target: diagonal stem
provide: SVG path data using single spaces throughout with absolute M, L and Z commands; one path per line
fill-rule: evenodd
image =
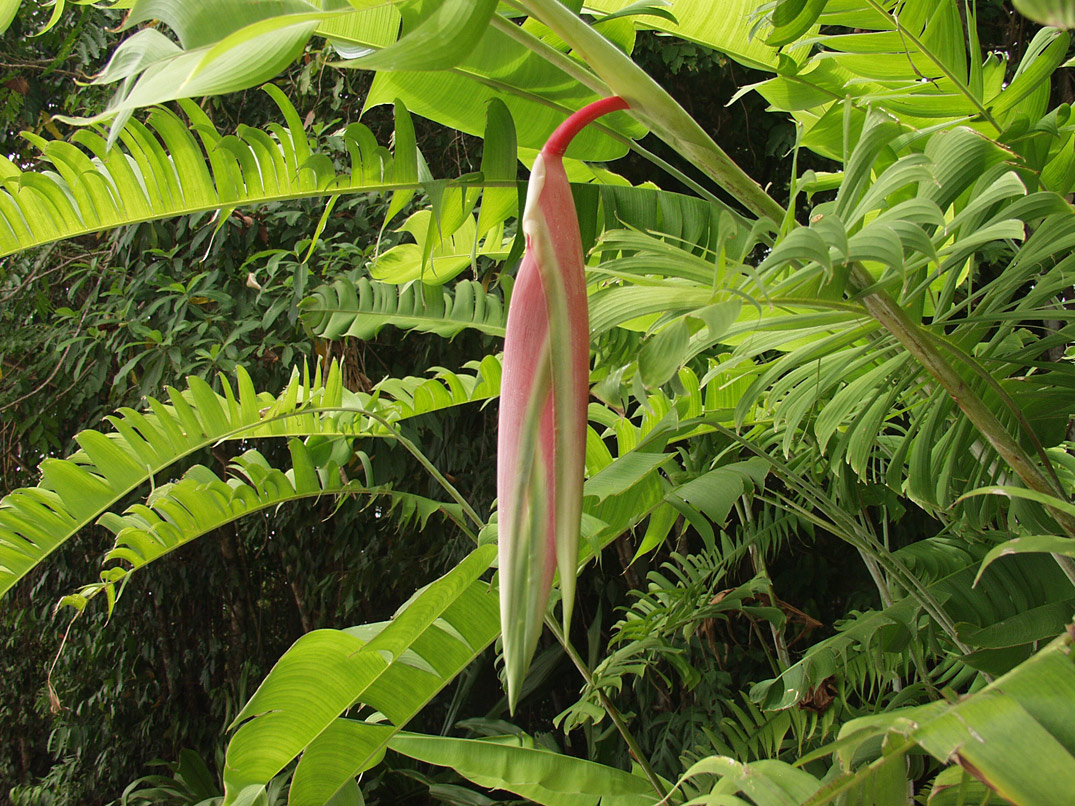
M 887 293 L 875 290 L 861 295 L 862 304 L 940 384 L 975 427 L 1019 477 L 1028 488 L 1047 495 L 1064 497 L 1062 491 L 1058 490 L 1042 472 L 1032 458 L 1012 436 L 996 416 L 944 357 L 933 342 L 911 321 L 904 310 L 897 305 Z M 862 292 L 875 286 L 873 279 L 860 264 L 852 264 L 849 282 L 852 290 Z M 1075 518 L 1060 510 L 1049 508 L 1050 513 L 1068 536 L 1075 539 Z M 1075 585 L 1075 561 L 1063 555 L 1053 555 L 1058 565 L 1070 581 Z
M 348 409 L 374 420 L 382 425 L 390 432 L 388 436 L 400 442 L 406 450 L 412 454 L 426 470 L 462 508 L 464 512 L 480 529 L 484 527 L 485 523 L 466 499 L 436 467 L 413 442 L 403 435 L 399 429 L 380 415 L 367 410 L 357 409 Z
M 898 33 L 934 64 L 947 79 L 951 81 L 958 91 L 968 99 L 982 117 L 986 121 L 1000 134 L 1003 130 L 983 103 L 970 90 L 943 62 L 940 58 L 924 45 L 919 38 L 902 26 L 897 16 L 886 12 L 876 0 L 866 0 L 867 4 L 893 25 Z
M 607 83 L 612 91 L 627 99 L 635 116 L 660 138 L 674 145 L 679 152 L 757 216 L 779 221 L 785 217 L 786 210 L 771 197 L 722 150 L 702 127 L 661 87 L 626 54 L 566 8 L 554 0 L 513 0 L 512 5 L 523 9 L 549 27 L 590 64 L 599 77 Z
M 663 800 L 667 795 L 666 790 L 622 716 L 603 690 L 594 686 L 593 676 L 585 662 L 578 654 L 562 631 L 557 620 L 546 614 L 545 622 L 565 651 L 584 679 L 587 685 L 597 692 L 603 707 L 627 745 L 632 756 L 639 765 L 656 792 Z

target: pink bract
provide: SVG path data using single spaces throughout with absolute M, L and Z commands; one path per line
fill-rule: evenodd
M 574 202 L 562 159 L 569 142 L 586 125 L 602 115 L 627 108 L 625 100 L 613 96 L 591 104 L 568 118 L 551 136 L 533 165 L 522 223 L 527 248 L 513 289 L 506 330 L 499 419 L 497 474 L 501 619 L 509 700 L 513 709 L 540 634 L 556 569 L 560 570 L 565 631 L 570 620 L 574 593 L 582 505 L 589 378 L 589 329 L 583 253 Z

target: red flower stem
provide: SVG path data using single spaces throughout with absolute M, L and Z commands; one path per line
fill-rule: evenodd
M 562 157 L 573 138 L 585 127 L 603 115 L 616 111 L 628 109 L 628 102 L 618 96 L 611 96 L 595 102 L 579 110 L 566 119 L 551 135 L 542 149 L 544 154 Z

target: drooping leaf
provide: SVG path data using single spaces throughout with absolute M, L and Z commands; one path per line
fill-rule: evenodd
M 87 129 L 76 132 L 71 143 L 31 138 L 57 172 L 29 172 L 0 156 L 0 254 L 8 254 L 37 245 L 139 222 L 275 201 L 356 192 L 414 192 L 418 173 L 401 170 L 406 163 L 401 152 L 397 167 L 364 126 L 352 123 L 343 136 L 352 160 L 350 173 L 337 174 L 326 154 L 314 155 L 295 109 L 277 88 L 268 89 L 287 120 L 288 127 L 273 126 L 269 132 L 242 127 L 238 135 L 221 136 L 197 104 L 182 102 L 189 124 L 167 109 L 157 109 L 150 114 L 147 127 L 133 120 L 117 133 L 122 147 L 107 148 L 106 139 Z
M 520 743 L 519 737 L 509 736 L 498 739 L 463 739 L 400 733 L 389 743 L 392 750 L 424 762 L 454 769 L 464 777 L 486 788 L 507 790 L 536 803 L 553 806 L 637 806 L 652 804 L 657 798 L 653 788 L 645 778 L 591 761 L 555 753 Z
M 344 63 L 348 65 L 373 70 L 412 71 L 430 71 L 451 67 L 465 59 L 481 38 L 497 4 L 495 0 L 443 0 L 437 3 L 420 0 L 402 5 L 401 12 L 403 19 L 403 31 L 398 40 L 379 50 Z
M 224 775 L 228 804 L 247 788 L 264 784 L 306 748 L 321 740 L 321 759 L 339 765 L 340 758 L 327 744 L 354 737 L 336 726 L 338 717 L 357 702 L 372 706 L 394 722 L 362 732 L 375 737 L 368 754 L 350 755 L 349 774 L 335 781 L 338 787 L 379 759 L 377 747 L 413 715 L 415 703 L 424 704 L 424 699 L 398 686 L 428 688 L 425 681 L 432 677 L 436 692 L 460 667 L 460 652 L 468 661 L 496 636 L 495 592 L 479 580 L 496 554 L 493 545 L 479 548 L 447 574 L 421 591 L 373 639 L 366 641 L 344 631 L 317 630 L 299 639 L 275 666 L 235 720 L 240 726 L 229 744 Z M 413 667 L 402 656 L 411 648 L 437 670 L 436 675 Z M 336 789 L 326 791 L 312 779 L 306 785 L 331 796 Z M 424 677 L 422 684 L 406 678 Z

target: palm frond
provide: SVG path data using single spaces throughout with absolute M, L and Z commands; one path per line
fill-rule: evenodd
M 295 371 L 286 389 L 277 396 L 257 392 L 244 369 L 236 372 L 237 391 L 222 377 L 222 395 L 198 378 L 190 378 L 188 391 L 169 390 L 168 404 L 150 398 L 144 413 L 125 408 L 108 420 L 115 430 L 107 433 L 87 429 L 75 437 L 81 449 L 67 459 L 47 459 L 41 464 L 42 480 L 37 486 L 12 491 L 0 503 L 0 595 L 65 542 L 131 493 L 185 456 L 223 440 L 320 436 L 347 438 L 380 437 L 393 433 L 385 427 L 406 418 L 493 397 L 499 392 L 500 366 L 495 356 L 472 363 L 473 372 L 438 371 L 434 378 L 386 379 L 369 394 L 351 392 L 343 387 L 339 366 L 333 362 L 323 377 L 319 366 L 312 378 Z
M 93 598 L 104 592 L 111 607 L 132 573 L 220 527 L 257 512 L 295 501 L 327 495 L 358 495 L 387 500 L 385 510 L 401 507 L 405 517 L 414 514 L 423 521 L 439 510 L 458 523 L 464 520 L 459 506 L 392 489 L 392 484 L 373 485 L 371 478 L 362 483 L 348 479 L 337 458 L 352 457 L 351 439 L 338 437 L 342 450 L 332 450 L 332 444 L 318 443 L 316 453 L 296 437 L 287 441 L 293 466 L 285 472 L 271 466 L 260 452 L 251 449 L 232 460 L 232 476 L 224 481 L 203 465 L 192 466 L 180 480 L 156 487 L 143 504 L 135 504 L 122 515 L 106 512 L 97 522 L 115 535 L 114 547 L 103 557 L 105 565 L 100 582 L 82 586 L 76 594 L 65 596 L 61 603 L 81 609 Z
M 313 378 L 295 372 L 285 391 L 277 397 L 257 393 L 244 369 L 237 372 L 238 397 L 226 380 L 223 384 L 224 395 L 218 395 L 201 379 L 191 377 L 186 394 L 169 388 L 169 405 L 150 398 L 145 413 L 125 408 L 109 420 L 115 430 L 107 434 L 87 429 L 75 437 L 81 449 L 67 459 L 47 459 L 41 464 L 42 480 L 38 486 L 13 491 L 0 502 L 0 592 L 4 592 L 58 547 L 133 490 L 153 479 L 157 474 L 182 457 L 222 439 L 291 434 L 316 427 L 317 415 L 301 412 L 312 404 L 324 404 L 338 410 L 344 397 L 338 366 L 334 365 L 323 381 L 319 369 Z
M 416 153 L 391 155 L 360 122 L 349 125 L 341 134 L 351 160 L 350 170 L 339 173 L 327 153 L 316 153 L 307 138 L 300 116 L 280 90 L 270 85 L 265 87 L 280 109 L 287 125 L 272 124 L 266 131 L 242 126 L 237 135 L 221 135 L 198 105 L 187 100 L 180 103 L 187 120 L 162 107 L 149 114 L 146 125 L 132 119 L 118 132 L 119 144 L 109 148 L 106 138 L 88 128 L 75 132 L 71 143 L 33 138 L 43 157 L 55 170 L 27 171 L 0 156 L 0 254 L 4 255 L 46 243 L 151 220 L 290 199 L 317 198 L 342 194 L 417 189 L 417 180 L 400 167 L 415 162 Z
M 1032 655 L 1039 645 L 1061 632 L 1075 613 L 1075 598 L 1064 575 L 1047 557 L 1035 556 L 1026 564 L 1013 562 L 1000 573 L 990 577 L 991 565 L 975 588 L 971 584 L 990 543 L 969 545 L 964 540 L 930 538 L 902 548 L 894 554 L 919 578 L 957 624 L 959 637 L 971 648 L 967 655 L 954 655 L 946 637 L 921 616 L 919 603 L 904 597 L 885 609 L 855 613 L 838 626 L 838 633 L 811 646 L 800 660 L 777 677 L 753 686 L 750 697 L 767 709 L 789 708 L 806 699 L 831 676 L 860 695 L 863 704 L 884 702 L 884 691 L 893 692 L 896 679 L 910 673 L 920 685 L 899 695 L 904 701 L 913 699 L 954 674 L 1002 674 Z M 912 659 L 931 668 L 909 666 Z
M 736 262 L 712 264 L 671 242 L 648 236 L 609 233 L 607 257 L 592 272 L 606 279 L 593 293 L 594 329 L 610 332 L 598 343 L 613 344 L 618 330 L 645 331 L 641 352 L 633 342 L 624 365 L 610 364 L 597 392 L 611 401 L 630 393 L 642 401 L 641 387 L 675 376 L 675 370 L 720 345 L 731 348 L 730 358 L 707 373 L 699 385 L 707 396 L 730 384 L 748 384 L 735 402 L 736 423 L 767 426 L 779 434 L 786 457 L 807 438 L 837 466 L 848 465 L 862 478 L 905 488 L 916 502 L 941 515 L 967 489 L 1008 480 L 1008 460 L 1050 471 L 1045 449 L 1062 441 L 1066 424 L 1057 413 L 1071 409 L 1070 376 L 1064 363 L 1040 360 L 1043 353 L 1068 344 L 1070 324 L 1062 306 L 1070 263 L 1055 259 L 1075 238 L 1075 219 L 1061 197 L 1047 192 L 1029 193 L 999 147 L 967 130 L 940 132 L 924 141 L 924 151 L 892 161 L 884 149 L 899 145 L 900 128 L 880 112 L 867 121 L 862 141 L 850 156 L 839 197 L 816 207 L 809 226 L 795 228 L 777 242 L 754 274 Z M 867 266 L 872 289 L 891 294 L 905 314 L 901 332 L 886 330 L 865 298 L 844 298 L 848 274 Z M 985 524 L 998 513 L 998 502 L 978 499 L 959 504 L 975 523 Z M 729 284 L 742 295 L 712 290 L 712 282 Z M 943 384 L 936 381 L 935 365 L 948 368 Z M 755 412 L 764 412 L 765 423 L 754 423 Z M 757 306 L 740 305 L 744 296 Z
M 935 777 L 934 795 L 957 785 L 962 775 L 970 774 L 1008 802 L 1020 804 L 1047 802 L 1055 796 L 1057 786 L 1075 782 L 1075 743 L 1070 730 L 1071 696 L 1075 689 L 1075 667 L 1071 658 L 1072 635 L 1065 633 L 1006 675 L 954 703 L 938 699 L 926 705 L 898 708 L 852 720 L 842 726 L 836 743 L 808 755 L 814 761 L 831 754 L 833 762 L 827 774 L 820 779 L 782 760 L 764 760 L 745 764 L 726 755 L 703 758 L 688 768 L 677 784 L 696 803 L 727 803 L 730 795 L 742 793 L 758 804 L 779 804 L 888 803 L 905 802 L 908 790 L 906 754 L 921 749 L 954 772 Z M 1013 764 L 1012 753 L 1019 753 L 1019 762 Z
M 892 0 L 861 0 L 850 2 L 779 0 L 767 17 L 772 26 L 767 42 L 781 47 L 788 58 L 778 76 L 742 90 L 755 89 L 776 108 L 787 111 L 805 128 L 800 144 L 841 162 L 856 142 L 869 108 L 888 110 L 899 116 L 902 125 L 923 131 L 967 122 L 990 137 L 1044 119 L 1049 99 L 1049 78 L 1065 58 L 1069 35 L 1054 29 L 1043 29 L 1029 44 L 1012 80 L 1007 81 L 1007 56 L 994 52 L 984 56 L 978 41 L 973 10 L 967 11 L 965 20 L 958 0 L 896 2 Z M 1049 136 L 1032 146 L 1033 134 L 1013 147 L 1041 173 L 1047 187 L 1066 194 L 1071 180 L 1062 143 L 1070 140 L 1072 129 L 1067 126 L 1060 137 Z

